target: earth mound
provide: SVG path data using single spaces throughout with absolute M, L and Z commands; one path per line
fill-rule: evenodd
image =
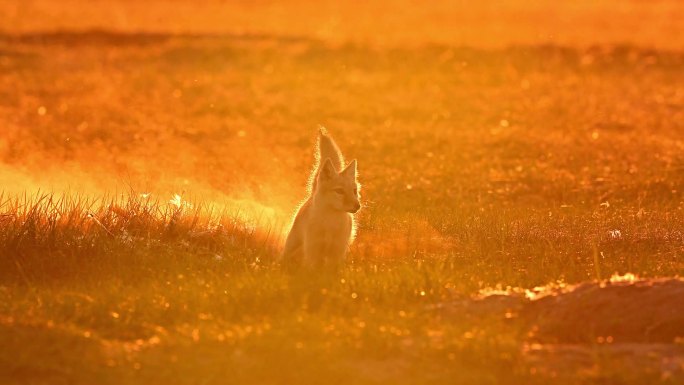
M 532 338 L 542 343 L 593 343 L 597 342 L 634 343 L 671 343 L 684 338 L 684 280 L 673 278 L 657 279 L 621 280 L 606 282 L 589 282 L 542 296 L 538 299 L 526 301 L 520 312 L 521 318 L 529 323 L 532 329 Z

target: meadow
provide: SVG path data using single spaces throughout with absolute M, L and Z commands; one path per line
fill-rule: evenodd
M 539 1 L 466 6 L 446 2 L 425 7 L 402 1 L 396 12 L 384 15 L 382 5 L 294 2 L 286 7 L 272 3 L 170 2 L 40 2 L 0 3 L 0 275 L 0 383 L 7 384 L 337 384 L 608 384 L 681 383 L 684 379 L 684 288 L 684 41 L 678 17 L 684 10 L 677 2 L 626 2 L 615 10 L 609 2 L 574 2 L 552 10 Z M 348 159 L 358 159 L 363 204 L 348 265 L 340 272 L 284 271 L 276 260 L 291 216 L 306 192 L 318 124 L 327 127 Z M 644 320 L 647 312 L 663 317 Z

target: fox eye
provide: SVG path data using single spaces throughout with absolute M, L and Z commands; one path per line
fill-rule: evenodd
M 341 188 L 337 188 L 333 191 L 336 193 L 342 195 L 344 194 L 344 190 Z

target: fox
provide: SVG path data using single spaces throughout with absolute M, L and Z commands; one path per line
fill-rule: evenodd
M 359 184 L 357 178 L 357 161 L 353 160 L 345 167 L 344 157 L 335 142 L 322 125 L 319 130 L 314 166 L 309 178 L 308 196 L 298 208 L 287 237 L 281 259 L 288 266 L 298 265 L 310 268 L 321 267 L 340 267 L 345 263 L 347 252 L 355 237 L 356 227 L 354 216 L 361 208 L 359 197 Z

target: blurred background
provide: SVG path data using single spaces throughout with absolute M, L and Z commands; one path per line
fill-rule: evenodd
M 537 0 L 510 1 L 436 1 L 428 3 L 407 0 L 385 1 L 277 1 L 157 0 L 141 2 L 129 0 L 68 0 L 64 1 L 32 0 L 19 2 L 4 0 L 2 4 L 2 26 L 6 33 L 30 33 L 50 31 L 83 31 L 98 29 L 132 33 L 151 32 L 178 34 L 199 34 L 264 35 L 307 38 L 334 43 L 352 43 L 390 45 L 418 45 L 433 44 L 466 45 L 476 47 L 495 47 L 530 44 L 588 45 L 613 44 L 632 44 L 651 47 L 676 49 L 682 47 L 681 21 L 683 14 L 681 3 L 674 0 L 639 1 L 581 0 L 561 3 Z
M 318 124 L 327 125 L 349 157 L 358 157 L 369 205 L 376 190 L 394 194 L 383 202 L 400 211 L 409 211 L 412 204 L 480 206 L 484 204 L 550 206 L 595 203 L 611 195 L 632 200 L 650 191 L 657 195 L 676 188 L 681 179 L 681 109 L 684 92 L 681 82 L 684 6 L 678 1 L 438 1 L 427 4 L 417 1 L 245 1 L 7 0 L 0 2 L 0 184 L 11 193 L 39 190 L 83 192 L 99 194 L 132 190 L 165 198 L 175 194 L 226 204 L 252 205 L 275 216 L 288 217 L 302 193 L 312 159 L 313 138 Z

